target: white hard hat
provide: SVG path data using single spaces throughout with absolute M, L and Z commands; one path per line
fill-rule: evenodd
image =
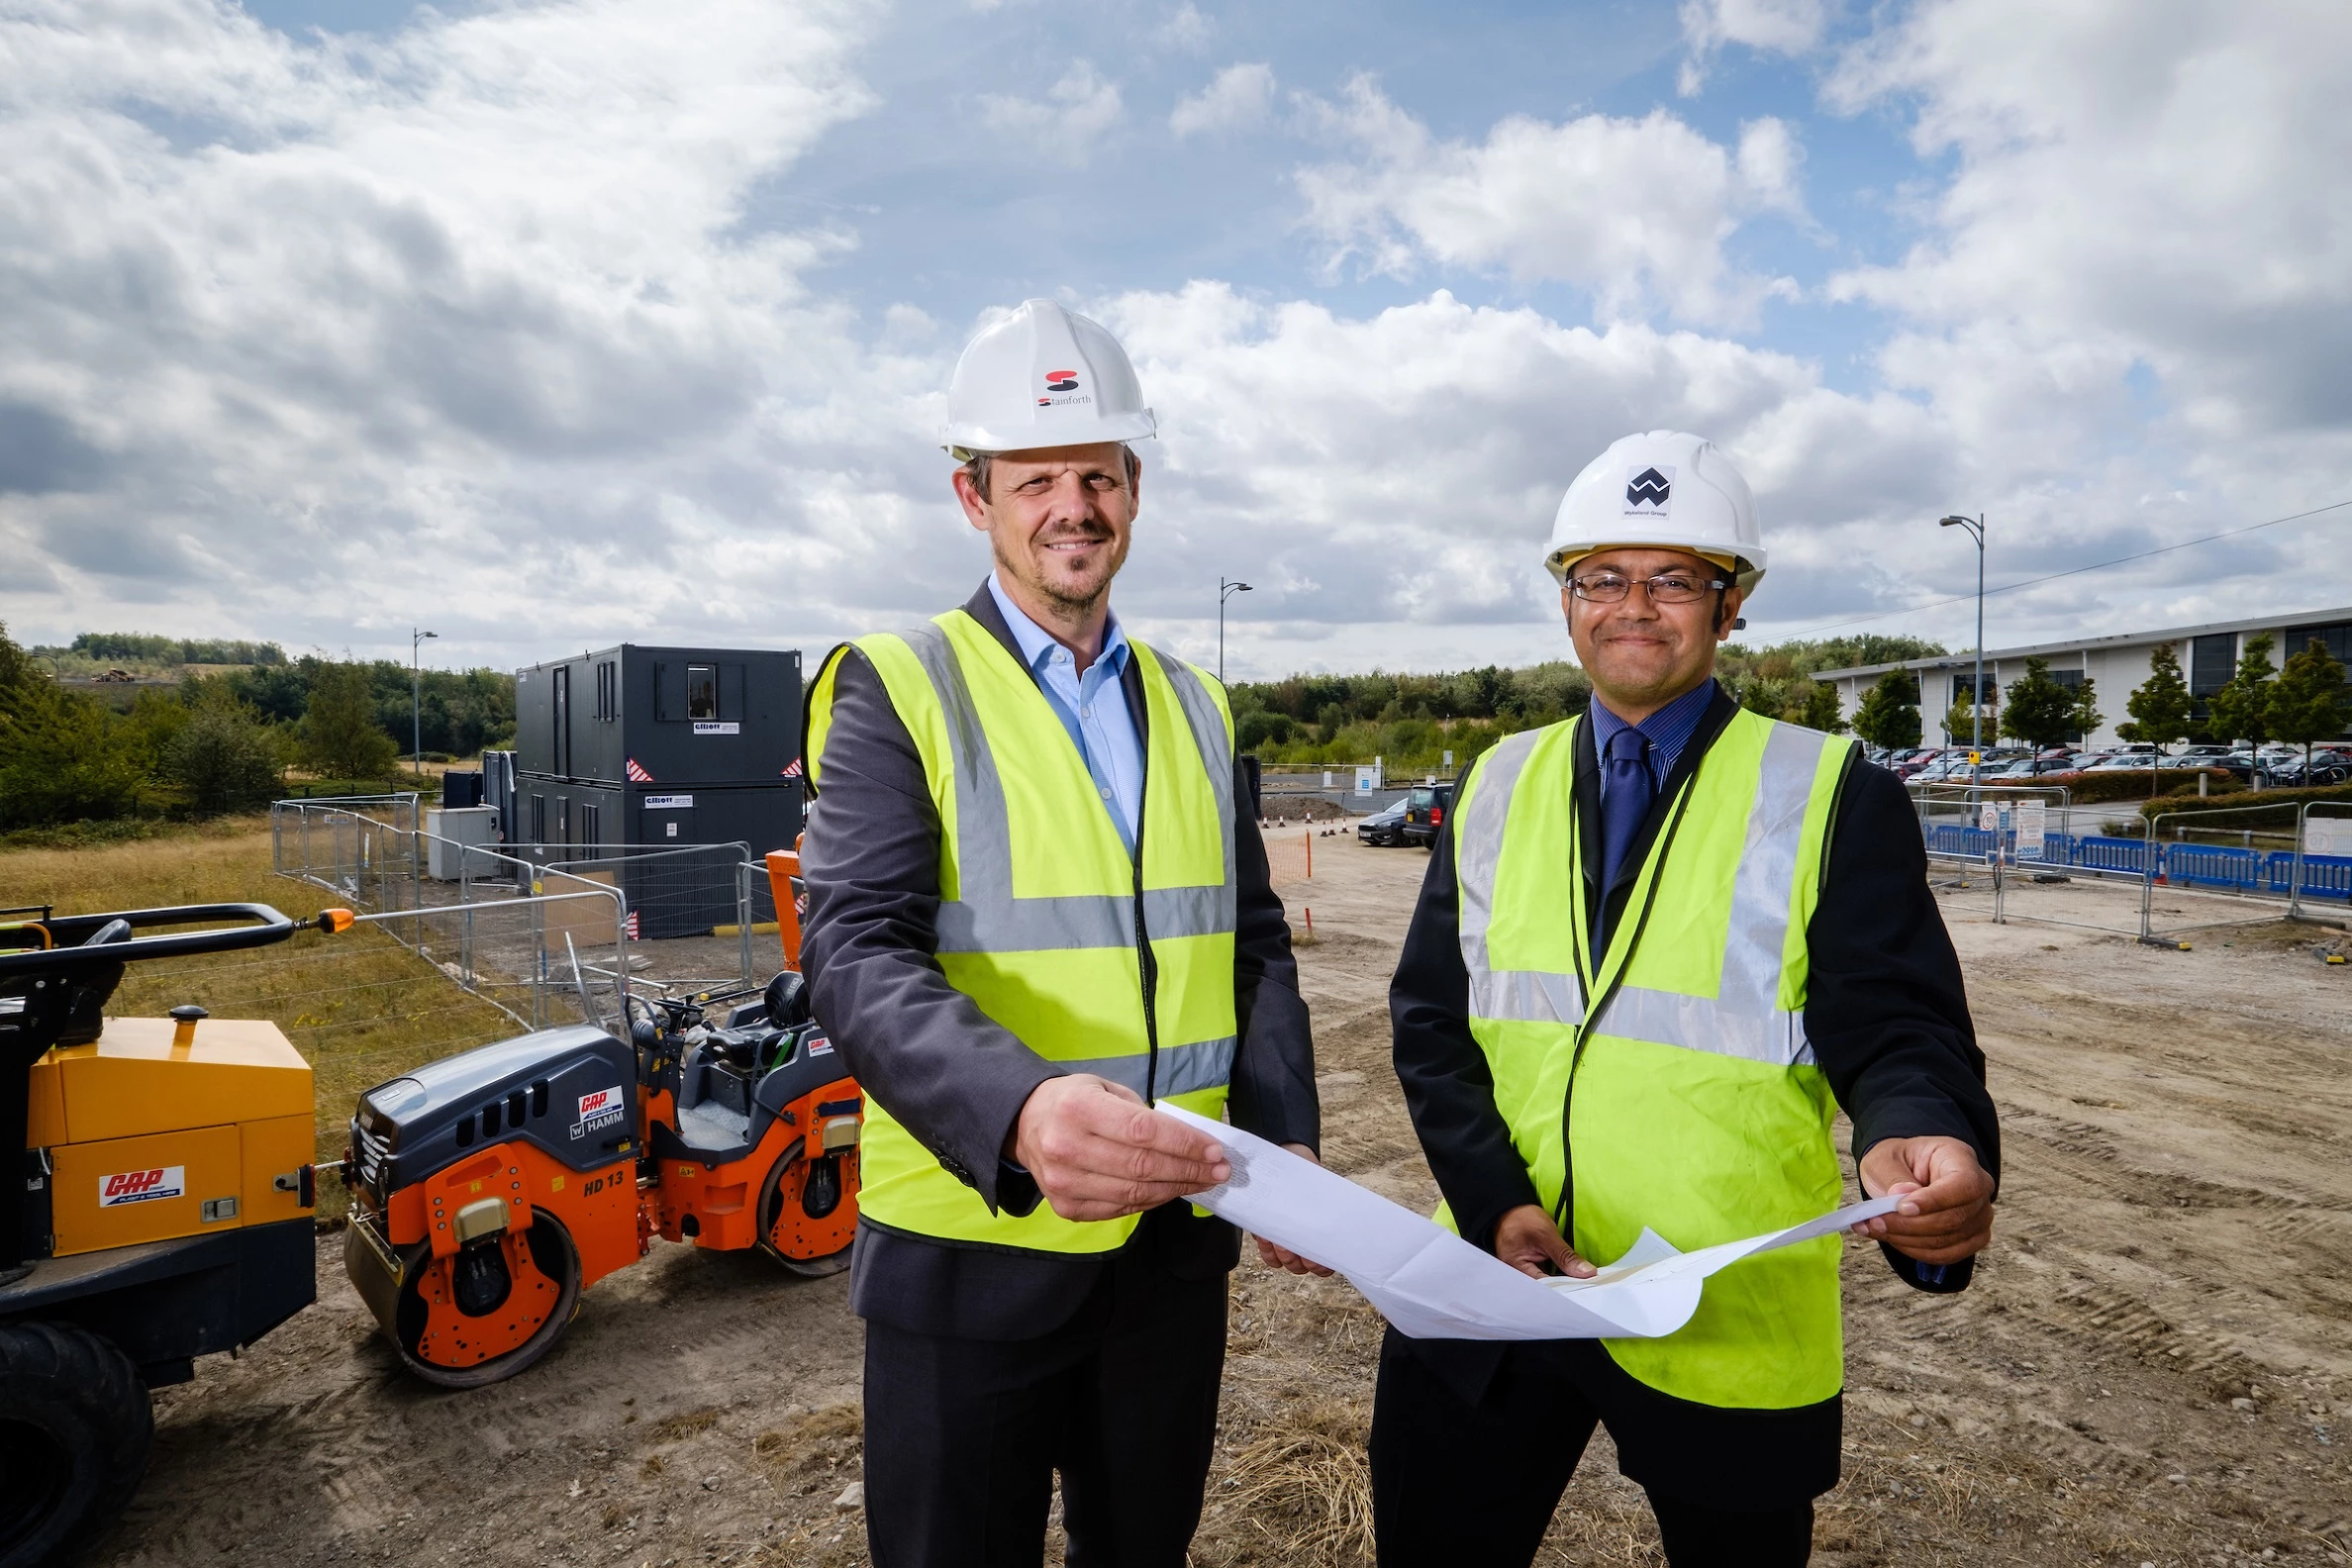
M 1764 574 L 1766 555 L 1752 493 L 1742 475 L 1718 449 L 1700 436 L 1658 430 L 1619 439 L 1578 475 L 1557 510 L 1545 565 L 1562 583 L 1576 560 L 1602 547 L 1626 546 L 1685 549 L 1716 560 L 1734 570 L 1739 588 L 1751 593 Z
M 974 455 L 1108 441 L 1127 441 L 1156 435 L 1154 415 L 1143 403 L 1138 380 L 1124 348 L 1105 327 L 1047 300 L 1033 299 L 978 335 L 964 349 L 951 378 L 943 444 L 958 461 Z

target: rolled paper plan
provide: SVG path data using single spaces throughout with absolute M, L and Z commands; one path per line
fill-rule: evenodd
M 1885 1197 L 1848 1206 L 1794 1226 L 1683 1253 L 1646 1228 L 1630 1249 L 1590 1279 L 1532 1278 L 1410 1210 L 1262 1138 L 1162 1101 L 1157 1109 L 1208 1133 L 1223 1147 L 1233 1172 L 1226 1182 L 1190 1197 L 1192 1202 L 1252 1233 L 1340 1273 L 1394 1325 L 1407 1336 L 1503 1340 L 1664 1336 L 1682 1327 L 1697 1310 L 1707 1277 L 1749 1256 L 1840 1231 L 1895 1210 L 1901 1200 Z

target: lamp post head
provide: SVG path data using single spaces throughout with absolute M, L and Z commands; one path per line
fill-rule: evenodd
M 1966 526 L 1973 526 L 1975 519 L 1955 515 L 1942 518 L 1939 522 L 1939 527 Z

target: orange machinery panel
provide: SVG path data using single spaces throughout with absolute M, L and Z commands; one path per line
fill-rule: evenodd
M 51 1147 L 53 1253 L 61 1256 L 235 1227 L 242 1210 L 243 1178 L 239 1129 L 231 1125 Z M 202 1218 L 207 1203 L 228 1208 L 223 1217 L 209 1224 Z
M 518 1215 L 509 1227 L 520 1233 L 533 1207 L 543 1208 L 563 1223 L 579 1255 L 583 1288 L 641 1256 L 637 1220 L 638 1203 L 634 1158 L 624 1157 L 595 1172 L 574 1172 L 531 1143 L 516 1141 L 491 1146 L 392 1196 L 387 1217 L 388 1238 L 396 1249 L 427 1240 L 435 1257 L 446 1257 L 458 1250 L 451 1225 L 459 1209 L 486 1196 L 504 1196 Z
M 193 1127 L 216 1127 L 274 1118 L 315 1116 L 312 1069 L 274 1025 L 265 1021 L 206 1020 L 196 1024 L 190 1045 L 174 1046 L 175 1023 L 168 1019 L 108 1019 L 100 1038 L 90 1044 L 54 1047 L 32 1068 L 30 1146 L 84 1143 Z

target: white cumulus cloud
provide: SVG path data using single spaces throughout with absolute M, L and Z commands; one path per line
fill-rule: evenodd
M 1312 226 L 1332 245 L 1334 264 L 1355 258 L 1374 270 L 1410 277 L 1421 262 L 1504 270 L 1522 280 L 1553 279 L 1592 291 L 1604 316 L 1639 315 L 1660 304 L 1687 321 L 1715 323 L 1747 319 L 1772 280 L 1742 275 L 1725 258 L 1724 243 L 1743 221 L 1767 212 L 1802 218 L 1801 149 L 1789 126 L 1768 118 L 1748 125 L 1737 150 L 1725 148 L 1662 108 L 1636 120 L 1592 114 L 1558 124 L 1518 116 L 1499 122 L 1479 144 L 1442 142 L 1360 77 L 1340 105 L 1315 105 L 1323 127 L 1358 150 L 1358 160 L 1307 169 L 1299 175 Z
M 1170 129 L 1180 138 L 1209 133 L 1226 133 L 1253 128 L 1267 120 L 1276 88 L 1275 74 L 1266 63 L 1238 63 L 1222 69 L 1201 92 L 1181 98 L 1170 116 Z
M 1124 119 L 1124 104 L 1119 84 L 1101 77 L 1089 61 L 1075 60 L 1039 99 L 1011 95 L 982 95 L 980 101 L 983 122 L 993 129 L 1020 139 L 1039 154 L 1074 165 L 1086 163 L 1102 139 Z
M 1829 17 L 1825 0 L 1683 0 L 1678 16 L 1688 52 L 1679 72 L 1678 89 L 1685 97 L 1702 90 L 1710 64 L 1725 44 L 1738 44 L 1753 49 L 1794 56 L 1814 49 L 1821 41 Z

